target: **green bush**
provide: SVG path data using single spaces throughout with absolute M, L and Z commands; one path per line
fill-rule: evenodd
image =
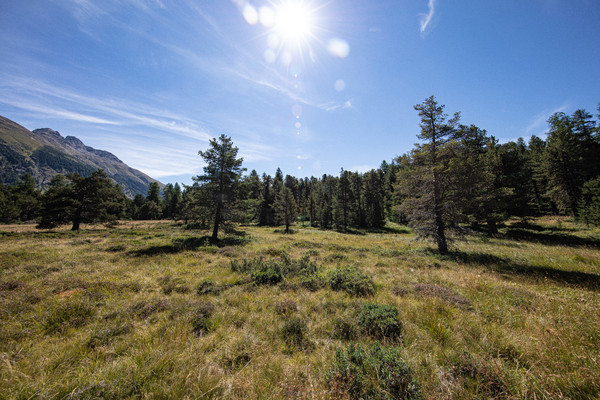
M 367 275 L 358 268 L 350 266 L 346 266 L 342 267 L 338 267 L 328 273 L 328 282 L 332 290 L 339 291 L 343 291 L 351 295 L 358 296 L 372 296 L 375 292 L 375 284 L 371 277 Z
M 197 288 L 197 294 L 201 296 L 203 295 L 207 295 L 211 294 L 218 295 L 222 291 L 223 287 L 219 285 L 217 285 L 214 281 L 210 280 L 205 280 L 201 282 L 200 283 Z
M 284 280 L 284 278 L 300 277 L 302 285 L 311 288 L 318 289 L 318 284 L 313 281 L 318 269 L 315 262 L 310 260 L 310 256 L 306 255 L 297 260 L 291 259 L 285 251 L 281 251 L 279 259 L 274 259 L 266 260 L 262 257 L 257 257 L 253 259 L 235 260 L 230 260 L 230 267 L 233 272 L 250 273 L 252 280 L 258 284 L 276 284 Z
M 367 303 L 363 305 L 358 317 L 358 323 L 367 334 L 379 340 L 399 340 L 401 337 L 402 324 L 398 319 L 398 311 L 394 306 L 388 305 L 383 305 L 375 303 Z
M 257 284 L 262 284 L 271 285 L 279 283 L 283 280 L 283 276 L 279 265 L 275 262 L 267 262 L 260 265 L 260 267 L 256 269 L 251 272 L 251 277 L 253 281 Z
M 388 400 L 397 400 L 404 399 L 411 400 L 422 399 L 420 385 L 415 378 L 412 370 L 401 357 L 400 349 L 396 347 L 382 347 L 378 342 L 368 347 L 351 344 L 347 346 L 346 350 L 338 349 L 336 353 L 334 362 L 326 374 L 326 380 L 332 398 Z

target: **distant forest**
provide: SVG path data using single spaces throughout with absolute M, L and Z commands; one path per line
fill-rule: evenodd
M 570 215 L 587 224 L 600 225 L 600 123 L 586 110 L 580 109 L 569 115 L 561 112 L 550 116 L 546 140 L 535 136 L 502 144 L 480 127 L 460 123 L 460 113 L 455 113 L 450 119 L 443 108 L 433 96 L 414 107 L 421 118 L 419 142 L 413 150 L 364 173 L 341 170 L 338 176 L 296 178 L 277 169 L 273 176 L 253 170 L 244 176 L 240 167 L 231 175 L 231 184 L 226 191 L 213 190 L 216 182 L 209 177 L 220 172 L 205 170 L 205 175 L 197 177 L 193 185 L 168 184 L 161 190 L 157 183 L 152 183 L 146 196 L 139 195 L 127 200 L 119 188 L 101 170 L 84 177 L 75 174 L 55 177 L 44 194 L 37 190 L 32 176 L 23 176 L 15 186 L 0 185 L 0 221 L 4 223 L 28 221 L 37 221 L 40 227 L 50 227 L 73 222 L 75 230 L 80 222 L 103 222 L 119 219 L 166 219 L 181 220 L 199 227 L 210 227 L 214 222 L 214 207 L 219 207 L 218 224 L 226 227 L 229 222 L 277 226 L 300 222 L 314 227 L 344 231 L 359 229 L 380 229 L 389 221 L 410 225 L 423 236 L 435 236 L 440 232 L 469 228 L 482 229 L 494 235 L 499 224 L 511 217 L 526 219 L 546 214 Z M 224 135 L 234 160 L 238 149 Z M 210 142 L 216 152 L 225 143 L 214 140 Z M 208 152 L 200 152 L 205 159 Z

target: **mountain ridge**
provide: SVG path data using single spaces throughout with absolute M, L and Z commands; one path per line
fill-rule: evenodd
M 145 195 L 151 182 L 161 183 L 140 171 L 128 166 L 112 153 L 85 145 L 79 138 L 72 136 L 63 137 L 59 132 L 49 128 L 36 129 L 32 131 L 5 117 L 0 116 L 0 182 L 7 184 L 15 184 L 23 174 L 28 173 L 33 176 L 39 189 L 47 187 L 53 177 L 58 174 L 78 173 L 85 176 L 98 169 L 103 169 L 111 179 L 120 184 L 125 194 L 130 197 L 140 194 Z

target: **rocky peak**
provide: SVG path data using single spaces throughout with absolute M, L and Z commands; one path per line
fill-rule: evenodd
M 56 139 L 63 139 L 60 133 L 56 131 L 49 128 L 42 128 L 40 129 L 36 129 L 32 131 L 34 133 L 41 136 L 44 136 Z
M 79 149 L 85 149 L 86 147 L 82 141 L 76 137 L 72 136 L 66 136 L 65 138 L 65 142 L 72 147 Z

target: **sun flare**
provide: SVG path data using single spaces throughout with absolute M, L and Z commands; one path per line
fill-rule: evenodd
M 314 35 L 314 11 L 307 2 L 300 0 L 284 0 L 276 6 L 275 15 L 276 18 L 275 27 L 276 32 L 280 35 L 284 42 L 292 42 L 298 44 L 305 42 Z

